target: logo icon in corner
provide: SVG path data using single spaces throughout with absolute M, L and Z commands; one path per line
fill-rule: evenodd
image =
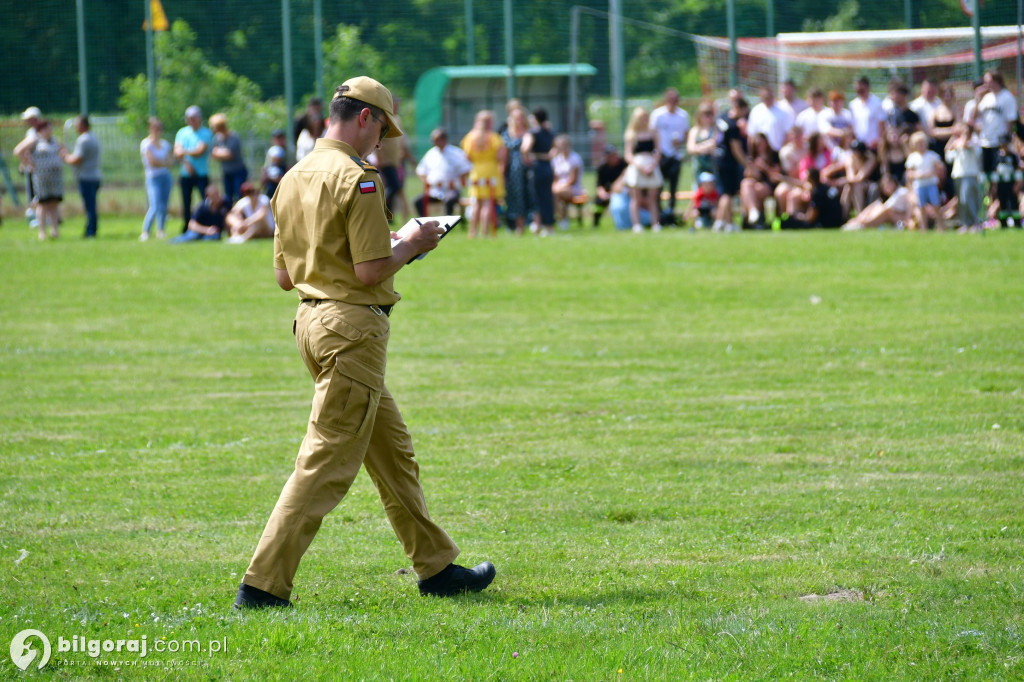
M 13 663 L 24 671 L 32 664 L 39 652 L 26 642 L 34 637 L 41 640 L 43 649 L 41 658 L 36 667 L 41 670 L 51 658 L 51 645 L 45 634 L 35 629 L 27 629 L 18 633 L 13 639 L 10 646 L 10 652 Z

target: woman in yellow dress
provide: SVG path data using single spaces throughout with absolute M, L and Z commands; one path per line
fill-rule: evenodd
M 480 234 L 496 237 L 497 232 L 497 205 L 505 197 L 504 174 L 507 157 L 507 151 L 499 136 L 493 131 L 493 114 L 485 110 L 477 113 L 473 128 L 462 140 L 461 146 L 472 165 L 472 170 L 469 176 L 470 194 L 473 202 L 473 211 L 468 232 L 468 238 L 475 238 L 479 228 Z

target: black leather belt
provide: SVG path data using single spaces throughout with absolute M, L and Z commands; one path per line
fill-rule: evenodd
M 390 316 L 394 306 L 393 304 L 389 305 L 373 305 L 367 306 L 374 312 L 379 315 Z M 315 299 L 308 298 L 300 300 L 303 303 L 309 303 L 314 305 L 326 299 Z

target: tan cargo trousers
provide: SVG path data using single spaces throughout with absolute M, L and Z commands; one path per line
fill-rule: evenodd
M 283 488 L 242 582 L 288 600 L 299 563 L 321 525 L 323 517 L 341 502 L 363 464 L 377 489 L 392 526 L 420 579 L 433 576 L 458 557 L 459 549 L 448 535 L 429 518 L 410 435 L 394 400 L 384 384 L 389 318 L 368 307 L 327 300 L 301 302 L 296 317 L 295 332 L 299 352 L 316 385 L 307 431 L 297 457 L 294 470 Z

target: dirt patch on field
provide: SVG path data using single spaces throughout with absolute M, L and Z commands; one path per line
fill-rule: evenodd
M 862 592 L 858 590 L 848 589 L 839 589 L 827 593 L 823 595 L 811 594 L 801 596 L 800 600 L 806 602 L 817 602 L 822 601 L 833 602 L 837 601 L 854 602 L 864 601 L 864 596 Z

